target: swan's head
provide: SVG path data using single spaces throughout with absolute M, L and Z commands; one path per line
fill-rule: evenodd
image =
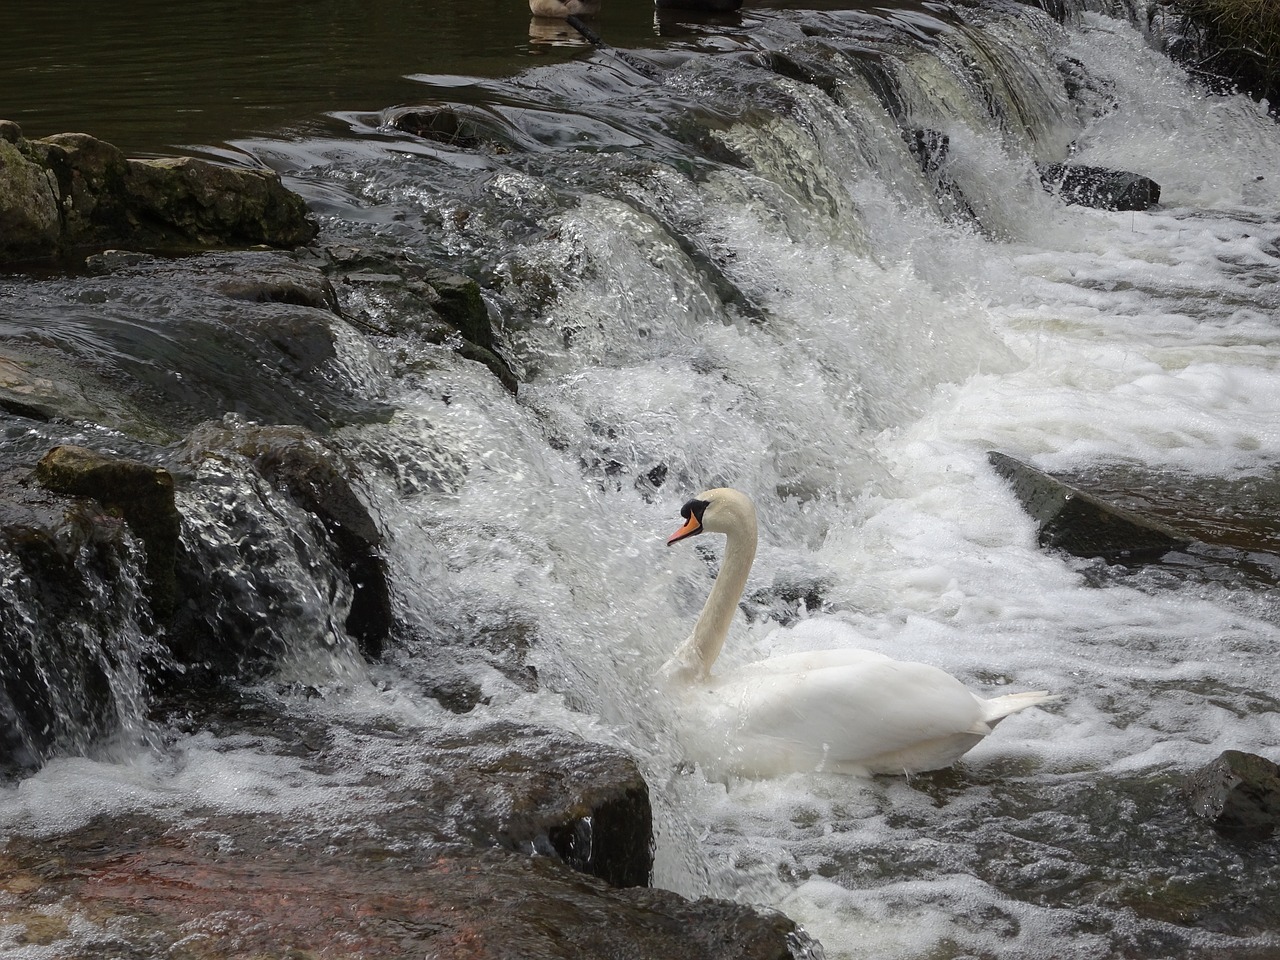
M 680 512 L 685 524 L 668 538 L 667 546 L 704 532 L 714 532 L 728 535 L 750 531 L 754 533 L 756 526 L 756 516 L 753 504 L 745 494 L 730 488 L 715 488 L 701 493 L 683 505 Z

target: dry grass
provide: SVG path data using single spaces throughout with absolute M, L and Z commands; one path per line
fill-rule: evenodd
M 1174 0 L 1174 9 L 1183 20 L 1183 37 L 1196 40 L 1203 58 L 1192 66 L 1201 71 L 1233 82 L 1256 97 L 1268 99 L 1274 114 L 1280 107 L 1280 0 Z

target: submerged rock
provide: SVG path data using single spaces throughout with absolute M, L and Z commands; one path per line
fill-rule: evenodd
M 1213 827 L 1226 835 L 1242 839 L 1264 839 L 1272 836 L 1280 822 L 1280 766 L 1260 756 L 1235 750 L 1226 750 L 1216 759 L 1190 776 L 1183 788 L 1195 814 L 1212 822 Z
M 1040 167 L 1040 177 L 1044 188 L 1068 203 L 1115 211 L 1140 211 L 1149 209 L 1159 203 L 1161 190 L 1157 182 L 1141 174 L 1081 164 L 1053 164 Z
M 1039 525 L 1040 546 L 1063 550 L 1076 556 L 1114 561 L 1133 559 L 1153 559 L 1186 546 L 1191 539 L 1163 524 L 1114 505 L 1018 460 L 998 452 L 990 452 L 989 461 L 998 474 L 1010 482 L 1014 492 L 1027 512 Z
M 314 239 L 319 229 L 308 218 L 305 201 L 284 187 L 276 173 L 261 169 L 235 168 L 196 158 L 130 159 L 114 146 L 84 133 L 65 133 L 34 141 L 25 140 L 16 124 L 6 121 L 0 143 L 0 262 L 47 261 L 72 252 L 120 246 L 143 250 L 181 250 L 258 245 L 294 247 Z

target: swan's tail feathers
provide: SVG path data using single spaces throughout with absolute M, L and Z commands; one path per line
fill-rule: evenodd
M 1029 707 L 1058 702 L 1064 699 L 1062 695 L 1052 694 L 1047 691 L 1031 691 L 1004 695 L 986 700 L 984 707 L 984 720 L 992 727 L 1002 719 Z

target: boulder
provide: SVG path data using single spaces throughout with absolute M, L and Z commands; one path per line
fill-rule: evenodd
M 1280 820 L 1280 768 L 1276 763 L 1256 755 L 1235 750 L 1226 750 L 1216 759 L 1188 777 L 1183 789 L 1194 813 L 1211 822 L 1214 828 L 1225 835 L 1241 839 L 1266 839 L 1273 835 Z
M 398 843 L 471 844 L 560 859 L 574 868 L 618 886 L 646 886 L 652 866 L 652 815 L 647 785 L 632 757 L 617 748 L 590 742 L 566 732 L 507 722 L 440 723 L 436 729 L 329 722 L 290 709 L 288 700 L 223 687 L 184 695 L 163 707 L 171 725 L 189 732 L 208 731 L 217 736 L 251 736 L 289 756 L 303 758 L 309 769 L 325 775 L 343 770 L 342 780 L 378 796 L 376 811 L 371 811 L 366 825 L 377 835 Z
M 178 461 L 189 466 L 206 457 L 233 455 L 244 458 L 255 472 L 320 522 L 327 536 L 330 558 L 351 584 L 352 598 L 343 628 L 368 658 L 377 659 L 395 623 L 385 562 L 380 552 L 384 537 L 356 489 L 360 479 L 359 471 L 334 445 L 304 427 L 233 422 L 205 424 L 193 431 L 178 456 Z M 193 584 L 189 588 L 198 591 L 200 586 Z M 190 656 L 202 657 L 197 651 Z
M 70 253 L 125 246 L 140 250 L 182 250 L 259 245 L 294 247 L 314 239 L 319 229 L 308 219 L 305 201 L 285 188 L 276 174 L 263 169 L 237 168 L 196 158 L 130 159 L 112 145 L 83 133 L 65 133 L 34 141 L 24 139 L 17 125 L 4 120 L 0 141 L 0 262 L 51 260 Z
M 464 275 L 436 266 L 413 263 L 402 259 L 390 260 L 376 252 L 343 247 L 326 250 L 326 270 L 336 279 L 339 296 L 354 304 L 342 312 L 346 318 L 371 332 L 383 335 L 417 335 L 432 343 L 450 345 L 460 357 L 485 365 L 513 395 L 519 384 L 507 361 L 498 353 L 490 312 L 478 282 Z M 361 305 L 372 301 L 380 305 L 379 316 L 374 320 Z
M 0 747 L 0 773 L 36 767 L 54 750 L 79 750 L 114 724 L 116 705 L 110 670 L 123 651 L 107 648 L 109 641 L 136 633 L 138 625 L 130 623 L 129 596 L 116 603 L 111 585 L 130 567 L 130 551 L 122 523 L 91 499 L 59 496 L 28 485 L 29 471 L 14 469 L 0 474 L 0 555 L 5 556 L 7 572 L 0 610 Z
M 308 218 L 304 200 L 284 187 L 276 173 L 262 169 L 234 168 L 195 158 L 167 158 L 152 160 L 131 160 L 127 198 L 139 221 L 152 216 L 163 225 L 156 235 L 157 242 L 162 244 L 170 237 L 183 244 L 205 247 L 264 245 L 289 249 L 311 241 L 319 230 Z
M 1010 482 L 1014 492 L 1026 511 L 1039 525 L 1040 546 L 1063 550 L 1076 556 L 1111 561 L 1155 559 L 1171 551 L 1185 548 L 1190 542 L 1190 538 L 1163 524 L 1119 507 L 1005 454 L 991 451 L 989 461 L 998 474 Z
M 175 563 L 182 520 L 176 507 L 173 478 L 164 468 L 134 460 L 109 456 L 76 445 L 62 445 L 50 450 L 36 465 L 35 478 L 45 488 L 55 493 L 92 498 L 108 510 L 121 516 L 144 545 L 149 595 L 154 614 L 162 621 L 173 613 L 177 593 Z
M 216 960 L 266 956 L 334 960 L 350 957 L 434 957 L 473 960 L 598 960 L 602 958 L 657 960 L 685 956 L 708 960 L 790 960 L 790 942 L 806 942 L 791 920 L 723 900 L 687 900 L 669 891 L 640 888 L 616 889 L 550 858 L 524 856 L 507 850 L 401 843 L 366 832 L 315 833 L 279 815 L 222 816 L 205 812 L 199 830 L 144 814 L 99 819 L 79 829 L 39 840 L 12 839 L 0 851 L 0 888 L 8 937 L 67 960 L 160 954 Z
M 50 170 L 34 162 L 25 149 L 27 143 L 13 133 L 17 125 L 4 120 L 5 130 L 0 139 L 0 262 L 44 259 L 53 256 L 59 247 L 60 231 L 58 183 Z
M 367 657 L 378 658 L 394 623 L 386 565 L 379 552 L 384 537 L 352 484 L 359 475 L 356 467 L 336 449 L 305 428 L 284 426 L 246 426 L 237 437 L 234 445 L 262 475 L 320 520 L 333 543 L 335 563 L 346 573 L 354 592 L 345 627 Z
M 1161 187 L 1153 180 L 1140 174 L 1081 164 L 1052 164 L 1040 166 L 1040 179 L 1047 191 L 1059 197 L 1068 204 L 1074 204 L 1115 211 L 1136 211 L 1147 210 L 1159 203 Z

